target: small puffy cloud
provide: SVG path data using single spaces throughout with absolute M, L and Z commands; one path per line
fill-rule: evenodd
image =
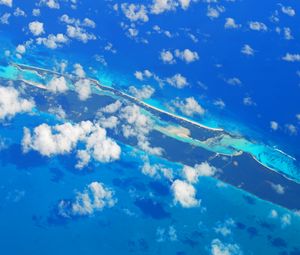
M 267 31 L 267 27 L 264 23 L 255 21 L 251 21 L 249 24 L 250 29 L 256 31 Z
M 250 96 L 246 96 L 248 97 L 244 97 L 243 100 L 243 104 L 247 106 L 255 106 L 256 104 Z
M 219 17 L 221 15 L 219 14 L 225 11 L 224 7 L 220 6 L 214 7 L 208 6 L 207 11 L 207 15 L 210 19 L 214 19 Z
M 110 189 L 106 187 L 103 183 L 97 182 L 92 182 L 81 192 L 77 192 L 75 199 L 69 201 L 61 200 L 58 206 L 58 211 L 60 216 L 68 218 L 76 216 L 86 216 L 91 215 L 98 211 L 102 211 L 106 207 L 110 208 L 114 206 L 117 201 L 114 197 L 114 192 Z
M 287 40 L 291 40 L 295 38 L 293 37 L 291 29 L 288 27 L 284 27 L 283 31 L 284 33 L 284 38 Z
M 296 114 L 296 118 L 299 122 L 300 120 L 300 114 Z
M 143 85 L 141 89 L 137 89 L 136 87 L 132 86 L 129 87 L 129 92 L 135 97 L 141 99 L 147 99 L 151 97 L 155 91 L 155 89 L 149 85 Z
M 117 101 L 102 108 L 101 111 L 105 113 L 109 113 L 112 114 L 116 112 L 121 108 L 122 104 L 118 99 Z
M 44 24 L 40 22 L 36 21 L 32 22 L 30 22 L 28 26 L 30 31 L 34 36 L 38 36 L 44 33 Z
M 55 115 L 59 118 L 62 119 L 66 119 L 67 115 L 65 111 L 64 110 L 60 104 L 58 107 L 50 107 L 48 110 L 48 112 Z
M 242 47 L 241 52 L 242 53 L 246 55 L 251 56 L 255 55 L 254 54 L 254 51 L 251 47 L 250 45 L 246 44 Z
M 162 155 L 163 150 L 159 147 L 151 147 L 148 136 L 149 132 L 151 131 L 153 126 L 152 121 L 148 116 L 142 113 L 140 108 L 136 105 L 129 105 L 121 109 L 119 116 L 125 122 L 122 126 L 122 133 L 125 138 L 135 137 L 137 140 L 137 144 L 140 148 L 148 153 L 156 155 Z
M 171 187 L 174 197 L 174 202 L 176 203 L 180 203 L 181 205 L 182 206 L 187 208 L 199 206 L 201 202 L 196 199 L 196 190 L 193 185 L 190 184 L 186 182 L 179 180 L 175 180 L 172 185 Z
M 281 58 L 285 61 L 290 62 L 300 62 L 300 54 L 296 54 L 286 53 L 287 54 L 283 57 Z
M 180 5 L 183 10 L 185 10 L 189 8 L 191 1 L 192 0 L 178 0 Z
M 153 0 L 153 3 L 151 7 L 151 12 L 154 14 L 160 14 L 166 11 L 175 10 L 176 8 L 176 2 L 173 0 Z
M 9 13 L 4 13 L 0 18 L 1 25 L 2 24 L 8 25 L 9 23 L 9 19 L 11 16 L 11 14 Z
M 60 21 L 66 24 L 73 25 L 79 27 L 79 26 L 86 27 L 94 28 L 96 27 L 96 23 L 92 20 L 88 18 L 84 18 L 82 22 L 81 20 L 69 17 L 67 14 L 65 14 L 60 17 Z
M 5 5 L 9 7 L 12 7 L 13 3 L 13 1 L 11 0 L 0 0 L 0 5 Z
M 143 71 L 136 71 L 134 74 L 134 75 L 136 78 L 137 79 L 143 81 L 144 79 L 152 77 L 153 75 L 149 70 L 145 70 Z
M 13 13 L 14 16 L 19 17 L 21 16 L 26 17 L 26 15 L 25 11 L 24 11 L 18 7 L 17 7 Z
M 275 131 L 278 130 L 279 126 L 279 124 L 275 121 L 271 121 L 270 124 L 270 128 Z
M 0 86 L 0 120 L 6 119 L 7 118 L 11 118 L 17 114 L 19 113 L 30 112 L 34 106 L 35 105 L 33 101 L 21 98 L 20 95 L 19 91 L 12 87 L 6 87 Z
M 219 239 L 214 239 L 211 243 L 211 255 L 241 255 L 242 253 L 241 249 L 240 248 L 237 244 L 229 244 L 221 242 Z
M 241 85 L 242 83 L 240 79 L 236 77 L 232 77 L 234 78 L 230 78 L 225 81 L 230 85 L 237 86 L 237 85 Z
M 175 60 L 173 55 L 172 52 L 171 52 L 167 50 L 162 50 L 160 53 L 160 57 L 161 59 L 164 63 L 173 64 L 175 63 Z
M 237 24 L 236 23 L 234 19 L 232 18 L 226 18 L 226 21 L 224 27 L 227 29 L 236 29 L 241 27 L 241 25 Z
M 184 166 L 183 170 L 183 174 L 186 180 L 190 183 L 197 183 L 199 177 L 204 176 L 214 176 L 217 171 L 217 169 L 209 164 L 208 162 L 204 162 L 200 164 L 197 164 L 193 167 L 188 166 Z
M 143 166 L 141 167 L 142 173 L 151 177 L 159 178 L 162 176 L 163 176 L 169 180 L 172 181 L 173 179 L 173 174 L 172 169 L 167 168 L 163 165 L 159 164 L 150 164 L 149 159 L 148 157 L 145 157 Z
M 187 86 L 188 84 L 187 79 L 185 77 L 178 73 L 173 76 L 166 79 L 167 83 L 168 83 L 172 86 L 177 87 L 175 88 L 181 89 Z
M 78 63 L 77 63 L 73 65 L 74 69 L 73 74 L 74 74 L 79 78 L 84 78 L 85 76 L 85 72 L 82 66 L 83 65 L 81 65 Z
M 270 212 L 269 217 L 274 219 L 275 218 L 279 217 L 278 216 L 278 212 L 276 210 L 272 209 Z
M 296 15 L 296 13 L 294 9 L 290 6 L 282 6 L 281 11 L 285 14 L 292 17 Z
M 220 234 L 224 236 L 225 237 L 231 234 L 232 233 L 231 228 L 235 226 L 235 223 L 233 219 L 231 218 L 228 219 L 224 222 L 220 223 L 222 222 L 217 222 L 217 226 L 214 229 L 217 234 Z
M 213 104 L 219 108 L 222 109 L 224 109 L 226 106 L 225 102 L 221 99 L 218 99 L 214 101 Z
M 68 37 L 79 40 L 80 41 L 84 43 L 86 43 L 90 40 L 96 40 L 96 36 L 93 34 L 86 32 L 86 30 L 78 26 L 75 26 L 67 25 L 67 33 Z
M 291 215 L 286 213 L 286 214 L 283 215 L 280 220 L 281 222 L 281 227 L 284 228 L 290 225 L 291 225 Z
M 68 42 L 68 38 L 63 34 L 59 33 L 55 35 L 53 34 L 49 34 L 48 37 L 44 38 L 42 37 L 38 37 L 36 40 L 37 44 L 40 45 L 42 44 L 46 47 L 51 49 L 55 49 L 59 47 L 62 47 L 62 45 L 67 43 Z
M 84 150 L 77 151 L 77 154 L 79 161 L 76 166 L 77 168 L 81 168 L 88 164 L 90 158 L 103 163 L 115 161 L 120 158 L 121 149 L 114 141 L 106 136 L 106 130 L 100 127 L 100 126 L 89 121 L 83 121 L 77 124 L 65 123 L 60 125 L 50 126 L 46 124 L 42 124 L 34 128 L 32 133 L 28 128 L 24 128 L 24 134 L 22 142 L 22 146 L 25 153 L 31 150 L 34 150 L 40 153 L 41 155 L 49 157 L 57 155 L 62 155 L 69 154 L 76 149 L 78 143 L 84 144 L 85 146 Z M 87 158 L 87 154 L 90 156 Z
M 121 3 L 121 9 L 125 16 L 132 22 L 138 21 L 147 22 L 149 19 L 147 13 L 146 7 L 144 5 L 140 5 L 123 3 L 122 5 Z
M 269 183 L 272 189 L 277 193 L 281 195 L 285 193 L 285 189 L 282 185 L 278 184 L 275 184 L 271 182 Z
M 16 48 L 16 52 L 20 54 L 24 54 L 26 51 L 26 47 L 25 46 L 20 44 L 20 46 L 19 44 Z
M 183 100 L 176 100 L 173 102 L 174 106 L 180 110 L 183 113 L 188 116 L 192 116 L 196 114 L 203 115 L 205 112 L 204 108 L 196 101 L 194 97 L 190 97 Z
M 83 101 L 87 100 L 90 96 L 92 92 L 91 87 L 90 81 L 87 79 L 79 79 L 75 84 L 75 90 L 78 94 L 79 99 Z
M 297 135 L 298 131 L 297 127 L 295 125 L 291 124 L 286 124 L 285 127 L 287 131 L 290 135 Z
M 41 0 L 40 3 L 40 5 L 44 5 L 52 9 L 59 9 L 60 7 L 60 6 L 57 0 Z
M 62 76 L 60 77 L 55 77 L 51 79 L 47 86 L 47 87 L 51 92 L 56 93 L 63 93 L 67 91 L 68 89 L 67 83 L 65 78 Z
M 32 15 L 36 17 L 40 15 L 40 9 L 33 9 L 32 11 Z
M 187 63 L 190 63 L 195 61 L 199 59 L 198 53 L 194 51 L 188 50 L 190 49 L 186 49 L 182 51 L 181 51 L 177 49 L 176 51 L 175 49 L 175 56 L 179 58 Z

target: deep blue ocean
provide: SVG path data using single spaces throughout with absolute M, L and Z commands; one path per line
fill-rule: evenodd
M 189 1 L 189 8 L 185 10 L 180 7 L 180 1 L 169 1 L 176 3 L 174 8 L 157 15 L 148 10 L 155 1 L 130 1 L 130 3 L 147 7 L 148 21 L 126 17 L 122 8 L 123 0 L 84 1 L 56 0 L 60 8 L 48 8 L 47 1 L 26 1 L 14 0 L 11 7 L 4 0 L 0 1 L 0 43 L 1 47 L 0 64 L 0 86 L 20 88 L 26 98 L 35 97 L 18 81 L 19 77 L 7 71 L 12 62 L 57 71 L 61 63 L 67 63 L 65 73 L 71 73 L 78 62 L 84 69 L 87 77 L 95 78 L 105 85 L 110 86 L 127 93 L 131 85 L 140 88 L 149 84 L 155 91 L 148 101 L 154 106 L 172 111 L 181 116 L 185 114 L 171 107 L 171 102 L 193 96 L 205 110 L 205 114 L 186 117 L 209 127 L 220 128 L 256 143 L 279 149 L 292 157 L 295 165 L 299 167 L 300 155 L 300 47 L 299 43 L 300 29 L 299 6 L 293 1 L 278 2 L 274 1 Z M 16 115 L 11 118 L 0 120 L 0 254 L 10 255 L 69 254 L 214 254 L 294 254 L 300 254 L 300 219 L 298 211 L 293 211 L 257 197 L 239 187 L 227 184 L 214 177 L 201 177 L 194 185 L 200 205 L 192 208 L 185 208 L 175 203 L 171 188 L 173 182 L 168 178 L 146 175 L 141 171 L 146 156 L 152 165 L 170 169 L 174 176 L 181 178 L 183 165 L 166 159 L 162 156 L 151 155 L 129 142 L 117 141 L 122 152 L 119 160 L 109 163 L 92 162 L 82 170 L 75 169 L 76 155 L 74 151 L 66 155 L 43 156 L 37 151 L 23 152 L 21 144 L 25 126 L 31 130 L 44 123 L 53 126 L 67 122 L 41 108 L 38 101 L 34 111 Z M 59 212 L 60 201 L 74 201 L 76 194 L 84 191 L 89 184 L 97 181 L 114 191 L 115 205 L 110 208 L 104 208 L 89 215 L 64 217 Z M 59 20 L 63 14 L 82 21 L 87 17 L 96 23 L 95 27 L 83 27 L 87 33 L 94 34 L 95 38 L 86 42 L 70 37 L 68 42 L 54 49 L 39 44 L 28 28 L 29 22 L 38 21 L 44 23 L 44 32 L 39 36 L 46 38 L 49 34 L 66 33 L 66 24 Z M 188 64 L 175 56 L 175 49 L 191 49 L 199 54 L 199 60 Z M 180 90 L 168 84 L 167 78 L 179 73 L 187 79 L 187 86 Z M 159 55 L 164 50 L 172 52 L 177 63 L 164 63 Z M 264 23 L 268 29 L 258 31 L 249 29 L 251 20 Z M 140 80 L 135 77 L 134 72 L 148 70 L 152 73 L 152 77 Z M 225 28 L 226 17 L 235 19 L 237 28 Z M 241 50 L 246 43 L 254 49 L 253 55 L 242 54 Z M 288 15 L 282 11 L 284 6 L 291 6 L 296 14 Z M 26 45 L 26 52 L 18 55 L 16 49 L 17 45 Z M 287 53 L 294 54 L 296 60 L 286 62 L 283 58 Z M 96 108 L 102 107 L 107 101 L 89 102 Z M 209 17 L 208 11 L 211 7 L 219 14 L 215 17 Z M 96 115 L 77 115 L 92 121 Z M 40 16 L 32 15 L 32 9 L 40 9 Z M 137 35 L 130 36 L 129 28 L 139 31 Z M 10 14 L 9 21 L 5 23 L 2 18 L 6 13 Z M 283 33 L 288 29 L 292 32 L 292 39 Z M 55 101 L 55 97 L 45 92 L 46 98 Z M 279 126 L 273 130 L 270 126 L 271 120 Z M 173 148 L 169 154 L 177 153 L 182 148 Z M 24 15 L 14 14 L 18 8 L 24 11 Z M 215 101 L 223 101 L 224 107 L 219 107 Z M 67 109 L 68 105 L 62 101 L 61 107 Z M 67 104 L 78 104 L 78 100 Z

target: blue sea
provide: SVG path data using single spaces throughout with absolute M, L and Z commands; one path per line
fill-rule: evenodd
M 169 1 L 170 7 L 157 14 L 152 10 L 155 0 L 126 2 L 120 0 L 96 1 L 44 0 L 40 1 L 0 0 L 0 87 L 18 89 L 19 96 L 36 102 L 31 111 L 21 112 L 0 120 L 0 254 L 24 255 L 55 254 L 210 254 L 214 255 L 245 254 L 300 254 L 300 203 L 294 201 L 300 180 L 300 130 L 300 85 L 299 6 L 292 1 L 281 3 L 274 1 L 188 1 L 188 8 L 182 6 L 179 0 Z M 68 123 L 76 124 L 84 120 L 95 123 L 101 116 L 98 110 L 118 100 L 122 103 L 118 117 L 119 129 L 106 128 L 107 136 L 112 138 L 121 149 L 120 158 L 111 162 L 100 162 L 94 159 L 82 169 L 76 168 L 77 159 L 76 149 L 69 152 L 47 156 L 37 149 L 24 152 L 24 127 L 32 131 L 43 123 L 51 127 Z M 166 116 L 152 109 L 145 108 L 140 111 L 151 119 L 136 137 L 129 138 L 122 134 L 123 127 L 129 124 L 120 117 L 125 108 L 134 104 L 116 94 L 93 87 L 91 96 L 84 102 L 76 98 L 74 68 L 77 63 L 81 65 L 87 78 L 97 79 L 102 85 L 130 95 L 130 85 L 139 89 L 148 84 L 154 91 L 150 98 L 137 99 L 173 115 Z M 174 180 L 184 180 L 183 171 L 186 164 L 200 164 L 207 161 L 222 165 L 214 176 L 202 176 L 191 186 L 195 191 L 196 206 L 185 206 L 176 199 L 174 192 Z M 75 215 L 72 210 L 78 196 L 89 191 L 90 184 L 96 182 L 112 192 L 113 205 L 92 209 L 92 213 Z M 174 105 L 192 96 L 205 110 L 204 114 L 189 115 Z M 56 76 L 66 77 L 68 92 L 56 95 L 48 91 L 48 84 Z M 69 38 L 54 49 L 38 43 L 38 37 L 45 38 L 60 33 Z M 190 49 L 198 54 L 197 60 L 190 63 L 175 56 L 177 50 Z M 167 80 L 179 73 L 186 78 L 187 84 L 181 89 L 171 85 Z M 79 35 L 73 37 L 65 30 L 69 24 L 92 37 L 85 42 Z M 145 140 L 163 148 L 163 154 L 152 152 L 138 143 Z M 29 29 L 29 22 L 43 22 L 43 32 L 35 36 Z M 174 59 L 168 63 L 162 60 L 161 51 L 170 51 Z M 254 163 L 244 169 L 238 166 L 244 162 L 240 155 L 249 157 Z M 242 54 L 241 50 L 246 43 L 254 49 L 252 54 Z M 250 23 L 256 21 L 267 27 L 256 30 L 251 28 Z M 224 25 L 229 17 L 235 20 L 235 26 L 228 28 Z M 144 172 L 145 163 L 151 165 L 157 173 Z M 5 96 L 0 94 L 0 113 L 4 108 Z M 66 112 L 65 118 L 52 110 L 61 108 Z M 293 54 L 294 60 L 285 62 L 284 57 L 288 53 Z M 235 168 L 239 167 L 236 181 L 231 181 Z M 24 45 L 26 49 L 24 53 L 17 52 L 18 45 Z M 60 20 L 65 13 L 70 19 L 68 24 Z M 95 25 L 84 25 L 84 18 L 90 19 Z M 137 79 L 136 72 L 144 73 L 143 79 Z M 270 127 L 271 121 L 278 123 L 275 129 Z M 192 126 L 190 121 L 207 127 Z M 254 173 L 258 177 L 266 179 L 253 180 Z M 40 14 L 33 14 L 33 9 L 38 9 Z M 65 63 L 65 69 L 61 71 L 61 63 Z M 269 180 L 283 180 L 275 184 Z M 265 175 L 259 175 L 259 170 L 265 171 Z M 151 72 L 148 78 L 144 70 Z M 173 132 L 178 127 L 182 132 Z M 259 168 L 250 170 L 256 164 Z

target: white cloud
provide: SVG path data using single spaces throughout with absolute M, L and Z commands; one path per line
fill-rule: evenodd
M 32 15 L 37 17 L 38 16 L 40 15 L 40 9 L 33 9 L 32 11 Z
M 118 100 L 113 103 L 108 105 L 101 109 L 102 112 L 109 113 L 111 114 L 114 113 L 119 110 L 122 105 L 122 103 Z
M 243 54 L 251 56 L 254 55 L 254 50 L 252 49 L 250 45 L 246 44 L 245 44 L 241 50 L 241 54 L 242 52 Z
M 153 0 L 153 3 L 151 7 L 151 12 L 154 14 L 158 14 L 162 13 L 166 11 L 175 10 L 176 8 L 176 2 L 173 0 Z
M 180 203 L 181 205 L 182 206 L 188 208 L 198 206 L 200 205 L 200 200 L 199 202 L 196 198 L 196 189 L 190 184 L 186 182 L 179 180 L 175 180 L 172 185 L 171 187 L 174 197 L 174 202 L 176 203 Z
M 60 104 L 58 107 L 51 107 L 48 109 L 49 113 L 54 114 L 59 118 L 62 119 L 66 119 L 67 115 L 65 111 L 64 110 Z
M 181 89 L 187 86 L 188 84 L 187 79 L 185 77 L 178 73 L 171 77 L 166 79 L 167 83 L 168 83 L 173 86 L 179 89 Z
M 295 38 L 293 37 L 291 29 L 288 27 L 284 27 L 283 32 L 284 30 L 284 38 L 287 40 L 291 40 Z
M 189 8 L 191 1 L 192 0 L 179 0 L 179 5 L 180 3 L 181 8 L 185 10 Z
M 0 5 L 5 5 L 11 7 L 12 7 L 13 3 L 13 1 L 11 0 L 0 0 Z
M 211 244 L 211 255 L 241 255 L 242 253 L 241 249 L 240 248 L 237 244 L 229 244 L 223 243 L 218 239 L 214 239 Z
M 296 15 L 296 13 L 294 9 L 290 6 L 282 6 L 281 10 L 282 10 L 283 13 L 287 15 L 292 17 Z
M 67 25 L 67 35 L 71 38 L 76 39 L 84 43 L 86 43 L 90 40 L 96 40 L 96 36 L 93 34 L 86 32 L 86 30 L 80 27 L 76 26 Z
M 236 29 L 241 27 L 241 26 L 240 24 L 236 24 L 235 20 L 232 18 L 226 18 L 226 22 L 224 26 L 226 29 Z
M 29 25 L 28 26 L 30 31 L 33 35 L 38 36 L 44 33 L 45 32 L 44 29 L 44 24 L 40 22 L 36 21 L 29 23 Z
M 218 99 L 214 101 L 213 104 L 221 109 L 224 109 L 226 106 L 225 102 L 221 99 Z
M 197 183 L 199 177 L 204 176 L 213 176 L 217 171 L 217 169 L 209 164 L 208 162 L 204 162 L 200 164 L 197 164 L 193 167 L 188 166 L 184 166 L 183 170 L 183 174 L 186 180 L 190 183 Z
M 155 89 L 149 85 L 143 85 L 141 89 L 137 89 L 136 87 L 132 86 L 129 87 L 129 92 L 135 97 L 141 99 L 147 99 L 151 97 L 155 91 Z
M 63 34 L 59 33 L 55 35 L 53 34 L 49 34 L 47 38 L 38 37 L 36 40 L 38 45 L 42 44 L 46 47 L 51 49 L 55 49 L 62 46 L 64 44 L 68 42 L 68 38 Z
M 207 9 L 207 15 L 210 19 L 214 19 L 219 17 L 221 15 L 219 14 L 225 11 L 225 8 L 221 6 L 218 6 L 214 8 L 215 7 L 208 6 Z
M 190 49 L 186 49 L 182 51 L 181 51 L 177 49 L 176 51 L 175 49 L 175 56 L 179 58 L 187 63 L 190 63 L 195 61 L 199 59 L 198 53 L 194 51 L 188 50 Z
M 279 124 L 275 121 L 271 121 L 270 124 L 270 128 L 275 131 L 278 130 L 279 126 Z
M 18 7 L 17 7 L 13 13 L 14 16 L 19 17 L 21 16 L 26 17 L 26 15 L 25 11 L 24 11 Z
M 162 155 L 163 150 L 159 147 L 151 147 L 149 140 L 147 136 L 151 130 L 153 126 L 151 119 L 146 115 L 141 113 L 140 107 L 133 105 L 129 105 L 122 109 L 120 113 L 120 118 L 127 122 L 122 125 L 122 130 L 124 138 L 136 137 L 137 141 L 137 144 L 140 148 L 148 153 L 156 155 Z
M 90 96 L 92 92 L 90 82 L 88 79 L 79 79 L 75 84 L 75 90 L 78 94 L 79 99 L 83 101 L 87 100 Z
M 57 0 L 41 0 L 40 3 L 42 5 L 44 5 L 52 9 L 59 9 L 60 7 L 60 6 Z
M 62 155 L 71 153 L 76 147 L 79 142 L 85 144 L 85 149 L 83 150 L 91 156 L 95 160 L 101 162 L 110 162 L 119 159 L 121 151 L 120 147 L 111 139 L 106 136 L 106 130 L 100 127 L 100 126 L 89 121 L 83 121 L 77 124 L 65 123 L 60 125 L 50 126 L 46 124 L 42 124 L 34 128 L 33 132 L 32 134 L 28 128 L 24 128 L 24 136 L 22 142 L 24 152 L 34 150 L 40 153 L 41 155 L 49 157 L 56 155 Z M 81 168 L 87 164 L 88 162 L 82 151 L 77 153 L 79 161 L 76 167 Z
M 30 112 L 34 106 L 35 105 L 33 101 L 31 100 L 24 99 L 20 97 L 20 94 L 15 88 L 11 87 L 6 87 L 0 86 L 0 120 L 3 119 L 10 118 L 14 116 L 18 113 Z
M 277 218 L 278 216 L 278 212 L 276 210 L 272 209 L 270 212 L 269 217 L 272 218 Z
M 110 113 L 111 114 L 116 112 L 121 108 L 122 104 L 122 103 L 118 100 L 106 106 L 101 109 L 101 112 L 108 113 Z
M 283 215 L 280 220 L 281 220 L 281 227 L 284 228 L 290 225 L 291 225 L 291 215 L 286 213 L 286 214 Z
M 230 85 L 236 86 L 237 85 L 241 85 L 242 83 L 239 78 L 235 77 L 231 78 L 230 78 L 225 81 Z
M 196 114 L 203 115 L 205 112 L 204 108 L 193 98 L 195 97 L 190 97 L 183 100 L 176 100 L 173 102 L 174 106 L 178 108 L 181 112 L 188 116 L 192 116 Z
M 67 91 L 68 89 L 67 83 L 65 78 L 62 76 L 60 77 L 55 77 L 51 79 L 47 86 L 47 87 L 51 92 L 56 93 L 63 93 Z
M 286 129 L 290 135 L 297 135 L 298 131 L 297 127 L 295 125 L 291 124 L 287 124 L 285 125 Z
M 223 223 L 218 222 L 216 227 L 214 229 L 216 233 L 220 234 L 225 237 L 231 234 L 231 228 L 235 226 L 235 223 L 233 219 L 231 218 L 228 219 Z
M 273 184 L 275 183 L 270 182 L 271 188 L 277 193 L 281 195 L 285 193 L 285 189 L 282 185 L 278 184 Z
M 289 62 L 300 62 L 300 54 L 296 54 L 286 53 L 286 54 L 282 59 Z
M 160 57 L 161 59 L 164 63 L 173 64 L 175 63 L 175 60 L 173 55 L 172 52 L 171 52 L 167 50 L 162 50 L 160 53 Z
M 26 47 L 23 45 L 18 45 L 16 48 L 16 52 L 20 54 L 24 54 L 26 51 Z
M 3 25 L 4 24 L 8 25 L 9 23 L 9 19 L 11 16 L 11 14 L 9 13 L 5 13 L 0 17 L 0 21 Z
M 267 31 L 267 27 L 264 23 L 255 21 L 254 23 L 253 21 L 249 23 L 249 26 L 251 30 L 260 31 Z
M 142 169 L 142 173 L 151 177 L 159 178 L 159 177 L 163 176 L 169 180 L 171 181 L 173 180 L 173 176 L 172 169 L 167 168 L 164 166 L 160 164 L 150 164 L 149 159 L 148 157 L 145 157 L 143 166 L 140 168 Z
M 149 19 L 147 15 L 147 11 L 145 6 L 144 5 L 140 5 L 123 3 L 121 6 L 122 11 L 127 18 L 132 22 L 138 21 L 147 22 Z
M 88 18 L 84 18 L 82 22 L 81 20 L 69 17 L 67 14 L 65 14 L 60 17 L 60 21 L 66 24 L 73 25 L 77 27 L 81 26 L 86 27 L 94 28 L 96 27 L 96 23 L 92 20 Z
M 79 78 L 83 78 L 85 77 L 85 73 L 83 69 L 82 65 L 81 65 L 78 63 L 77 63 L 73 65 L 74 69 L 73 73 Z
M 256 104 L 250 96 L 246 96 L 248 97 L 244 97 L 243 100 L 243 104 L 247 106 L 255 106 Z
M 117 201 L 114 197 L 114 192 L 103 184 L 99 182 L 92 182 L 85 188 L 83 192 L 77 192 L 75 199 L 71 201 L 67 201 L 63 200 L 59 203 L 58 207 L 60 215 L 64 217 L 81 216 L 86 216 L 91 215 L 98 211 L 102 211 L 106 207 L 110 208 L 114 206 Z

